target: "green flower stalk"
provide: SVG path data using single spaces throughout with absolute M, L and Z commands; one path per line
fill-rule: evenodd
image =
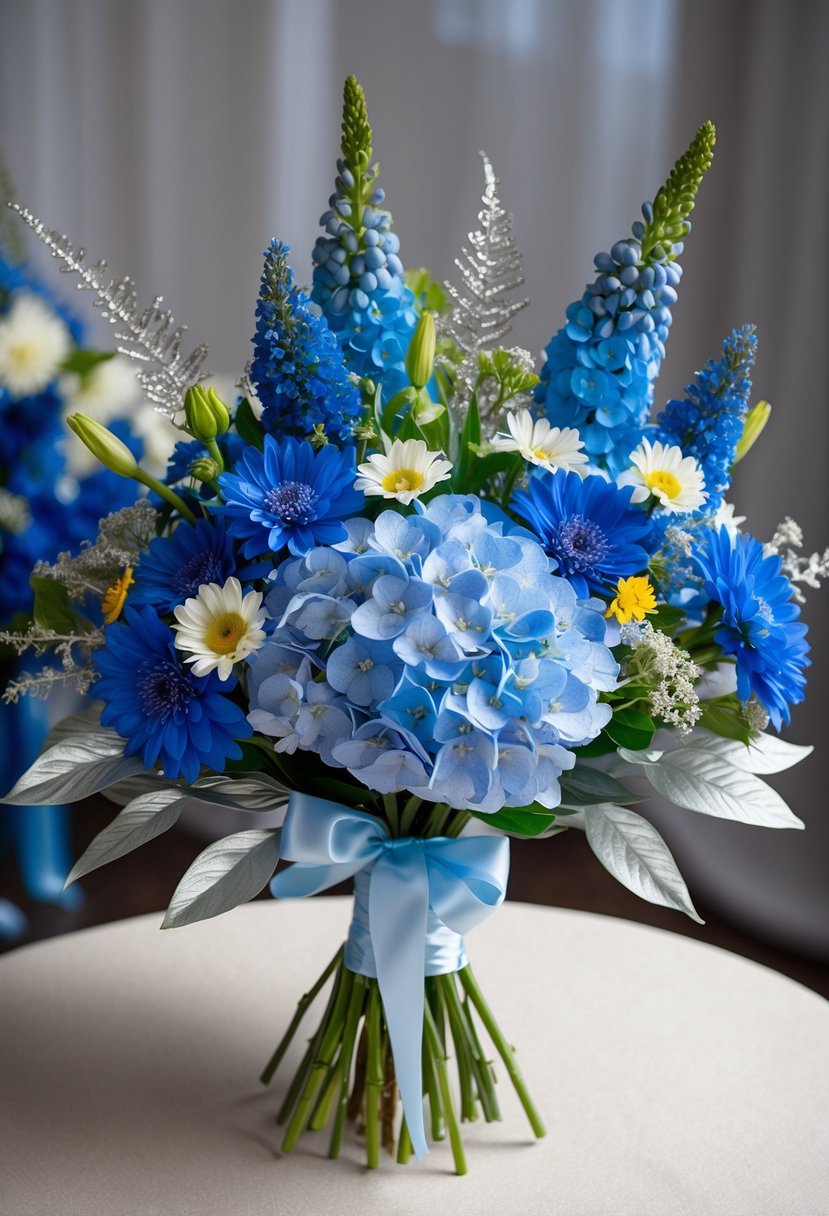
M 163 498 L 191 523 L 196 523 L 194 515 L 183 499 L 168 486 L 153 477 L 140 467 L 127 446 L 107 428 L 97 421 L 81 413 L 74 413 L 67 418 L 67 424 L 105 468 L 119 475 L 136 481 L 146 486 Z

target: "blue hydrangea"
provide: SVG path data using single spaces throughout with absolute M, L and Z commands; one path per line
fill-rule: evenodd
M 529 527 L 562 575 L 568 578 L 580 598 L 595 593 L 606 594 L 615 588 L 619 578 L 641 573 L 647 568 L 649 555 L 647 547 L 652 523 L 643 511 L 630 505 L 631 487 L 620 488 L 596 474 L 583 479 L 575 472 L 539 470 L 529 481 L 527 489 L 518 491 L 511 502 L 516 513 Z
M 256 313 L 257 319 L 251 377 L 263 406 L 262 423 L 267 431 L 277 436 L 307 437 L 321 426 L 330 439 L 340 442 L 350 437 L 361 413 L 361 398 L 345 367 L 342 354 L 327 322 L 310 308 L 308 297 L 295 286 L 293 272 L 287 260 L 290 247 L 274 239 L 265 253 L 265 263 Z
M 242 709 L 228 695 L 236 680 L 222 682 L 215 671 L 198 678 L 182 662 L 181 652 L 175 648 L 173 632 L 151 607 L 133 608 L 126 607 L 121 621 L 106 628 L 104 647 L 96 652 L 94 660 L 99 676 L 92 693 L 104 703 L 100 721 L 126 739 L 125 756 L 139 755 L 148 770 L 160 764 L 167 779 L 182 777 L 190 784 L 198 778 L 202 765 L 221 773 L 227 760 L 238 760 L 243 755 L 237 741 L 253 733 Z
M 391 230 L 392 215 L 381 206 L 386 196 L 382 188 L 375 186 L 377 165 L 371 167 L 372 133 L 368 122 L 363 91 L 353 76 L 346 82 L 343 128 L 342 156 L 337 162 L 338 173 L 328 209 L 319 219 L 325 233 L 317 238 L 312 255 L 314 264 L 312 299 L 320 306 L 343 351 L 348 368 L 382 386 L 384 401 L 409 384 L 403 361 L 418 320 L 413 293 L 405 286 L 403 265 L 399 257 L 399 240 Z
M 755 359 L 757 342 L 753 325 L 747 325 L 733 331 L 723 342 L 721 360 L 711 359 L 697 375 L 695 383 L 687 385 L 685 399 L 670 401 L 659 416 L 655 437 L 665 443 L 678 445 L 685 456 L 693 456 L 702 470 L 708 497 L 704 514 L 713 515 L 721 503 L 730 483 L 736 448 L 742 434 L 751 391 L 750 373 Z
M 251 725 L 274 738 L 277 751 L 313 751 L 329 766 L 344 768 L 370 789 L 386 794 L 405 790 L 424 799 L 488 813 L 537 801 L 552 808 L 560 801 L 559 775 L 575 763 L 574 749 L 594 738 L 610 718 L 610 706 L 598 702 L 598 691 L 614 688 L 619 668 L 605 642 L 606 627 L 601 604 L 579 604 L 572 584 L 550 572 L 550 562 L 539 545 L 525 535 L 509 536 L 483 517 L 477 497 L 444 495 L 409 515 L 384 510 L 376 520 L 348 519 L 345 540 L 279 563 L 266 605 L 278 625 L 271 639 L 252 659 L 248 685 Z
M 745 702 L 753 694 L 759 699 L 777 730 L 790 721 L 790 706 L 804 699 L 805 678 L 804 669 L 810 665 L 806 625 L 798 620 L 800 610 L 793 597 L 792 585 L 782 573 L 782 562 L 778 555 L 765 556 L 763 545 L 749 534 L 733 536 L 724 528 L 709 531 L 707 544 L 695 555 L 698 568 L 704 579 L 704 592 L 713 602 L 722 606 L 722 621 L 714 636 L 726 655 L 733 655 L 736 662 L 738 696 Z
M 225 504 L 219 508 L 227 516 L 229 532 L 241 541 L 245 557 L 256 557 L 271 551 L 277 553 L 287 547 L 293 554 L 303 554 L 317 545 L 333 543 L 345 537 L 343 518 L 363 506 L 364 496 L 353 488 L 356 473 L 354 448 L 339 450 L 328 444 L 315 452 L 310 443 L 288 437 L 279 442 L 269 433 L 265 438 L 263 451 L 251 446 L 245 448 L 232 473 L 223 473 L 217 478 Z

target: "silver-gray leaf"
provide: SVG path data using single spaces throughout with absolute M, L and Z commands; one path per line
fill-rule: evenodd
M 100 713 L 104 703 L 100 701 L 93 701 L 81 711 L 65 717 L 55 724 L 47 736 L 41 749 L 42 753 L 56 744 L 76 735 L 85 736 L 90 730 L 95 731 L 102 729 L 100 725 Z
M 803 828 L 804 824 L 791 810 L 779 794 L 754 774 L 737 769 L 729 759 L 709 752 L 683 748 L 663 754 L 658 762 L 646 764 L 644 771 L 651 785 L 660 793 L 676 805 L 703 814 L 771 828 Z
M 211 844 L 198 856 L 181 880 L 174 894 L 162 924 L 162 928 L 178 927 L 219 915 L 255 897 L 265 886 L 272 876 L 279 857 L 280 829 L 252 829 L 234 834 Z
M 609 804 L 587 807 L 584 813 L 587 839 L 594 853 L 609 872 L 629 890 L 652 903 L 680 910 L 699 923 L 703 923 L 695 910 L 685 883 L 669 850 L 661 836 L 649 822 L 630 809 Z
M 95 837 L 71 871 L 66 881 L 66 886 L 101 866 L 125 855 L 172 827 L 176 822 L 187 799 L 178 788 L 167 788 L 140 795 L 123 808 L 114 820 Z
M 123 753 L 125 742 L 113 731 L 101 727 L 98 731 L 88 731 L 83 735 L 73 735 L 44 752 L 22 776 L 14 787 L 0 802 L 11 804 L 44 805 L 78 801 L 127 777 L 147 771 L 140 757 L 125 757 Z

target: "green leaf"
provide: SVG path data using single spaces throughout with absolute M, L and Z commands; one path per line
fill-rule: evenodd
M 729 695 L 702 703 L 699 725 L 716 735 L 748 745 L 752 737 L 752 732 L 746 720 L 742 706 L 735 694 Z
M 62 362 L 61 371 L 75 373 L 84 378 L 98 365 L 114 358 L 114 351 L 96 351 L 77 348 Z
M 252 407 L 248 398 L 243 398 L 236 410 L 234 418 L 234 423 L 237 433 L 246 443 L 262 450 L 264 446 L 264 430 L 259 420 L 255 417 Z
M 466 480 L 467 492 L 477 494 L 489 479 L 502 472 L 512 471 L 516 466 L 523 463 L 523 459 L 519 453 L 507 452 L 495 452 L 471 460 Z
M 641 796 L 634 794 L 615 778 L 599 769 L 578 762 L 574 768 L 560 777 L 560 784 L 562 792 L 562 803 L 568 806 L 586 806 L 604 802 L 611 802 L 622 805 L 643 800 Z
M 445 309 L 447 302 L 447 296 L 439 282 L 434 279 L 426 268 L 407 268 L 404 273 L 404 282 L 414 295 L 419 309 L 439 314 Z
M 475 458 L 470 450 L 470 445 L 479 446 L 481 441 L 481 426 L 480 415 L 476 396 L 473 392 L 459 443 L 458 456 L 452 479 L 452 486 L 455 491 L 461 493 L 466 493 L 466 480 L 472 462 Z
M 488 814 L 473 812 L 474 816 L 493 827 L 508 834 L 525 837 L 537 837 L 549 829 L 556 819 L 556 814 L 534 803 L 532 807 L 505 807 L 493 814 Z M 538 806 L 538 810 L 532 809 Z
M 631 707 L 615 712 L 603 733 L 616 744 L 634 750 L 644 750 L 651 744 L 655 731 L 655 724 L 649 714 Z
M 87 631 L 79 627 L 80 617 L 69 605 L 67 588 L 53 579 L 31 575 L 30 585 L 34 593 L 34 603 L 33 616 L 36 624 L 59 634 L 67 634 Z
M 658 605 L 656 613 L 649 615 L 648 619 L 655 628 L 671 637 L 675 629 L 686 618 L 683 610 L 667 603 Z

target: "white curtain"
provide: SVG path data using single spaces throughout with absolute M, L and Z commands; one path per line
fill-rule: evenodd
M 829 429 L 825 404 L 827 307 L 825 218 L 829 201 L 829 6 L 822 0 L 452 0 L 132 0 L 4 0 L 0 9 L 0 144 L 22 200 L 41 217 L 136 279 L 143 295 L 161 294 L 197 340 L 210 343 L 212 371 L 234 375 L 248 355 L 261 252 L 275 233 L 292 243 L 298 277 L 310 277 L 309 252 L 333 181 L 341 81 L 352 70 L 366 87 L 381 173 L 407 265 L 424 265 L 443 278 L 475 217 L 481 185 L 479 147 L 491 156 L 526 259 L 527 292 L 534 303 L 516 322 L 514 340 L 537 353 L 592 273 L 592 255 L 624 235 L 703 119 L 719 127 L 716 164 L 701 188 L 660 396 L 676 395 L 734 325 L 756 321 L 761 343 L 754 388 L 776 407 L 768 433 L 738 476 L 733 497 L 757 534 L 765 538 L 785 513 L 799 519 L 813 548 L 826 544 Z M 824 748 L 811 760 L 778 783 L 807 824 L 806 834 L 764 832 L 673 811 L 662 826 L 697 890 L 751 920 L 768 935 L 829 954 L 829 827 L 821 804 L 829 775 Z M 808 705 L 796 712 L 791 738 L 820 743 L 829 708 L 827 605 L 815 594 L 809 607 L 815 659 Z

